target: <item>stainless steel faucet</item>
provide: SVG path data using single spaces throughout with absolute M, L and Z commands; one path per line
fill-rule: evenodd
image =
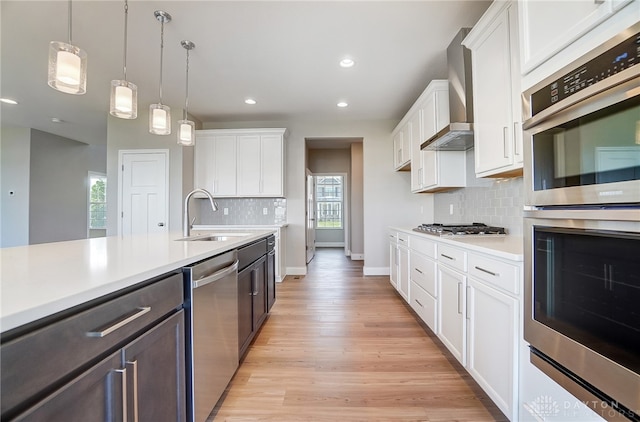
M 205 195 L 209 200 L 211 204 L 213 212 L 218 210 L 218 206 L 211 193 L 204 189 L 196 188 L 187 195 L 184 202 L 183 228 L 183 237 L 189 237 L 191 228 L 193 222 L 189 222 L 189 199 L 196 193 L 201 193 Z

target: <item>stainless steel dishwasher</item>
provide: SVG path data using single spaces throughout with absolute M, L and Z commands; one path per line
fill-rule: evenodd
M 189 419 L 198 422 L 204 422 L 214 408 L 239 365 L 238 344 L 238 301 L 237 272 L 238 266 L 237 251 L 234 250 L 184 268 L 184 273 L 187 289 L 187 297 L 192 299 L 185 306 L 189 310 L 187 319 L 188 333 L 188 369 L 191 378 L 187 384 L 187 397 L 191 404 Z

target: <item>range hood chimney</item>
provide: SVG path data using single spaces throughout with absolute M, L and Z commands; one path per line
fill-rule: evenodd
M 462 45 L 463 40 L 469 32 L 471 28 L 462 28 L 452 41 L 447 49 L 449 92 L 450 124 L 420 145 L 421 150 L 465 151 L 473 147 L 473 112 L 471 58 L 471 51 Z

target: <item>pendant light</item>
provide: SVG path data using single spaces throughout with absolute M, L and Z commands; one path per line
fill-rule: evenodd
M 183 119 L 178 121 L 179 126 L 178 133 L 178 144 L 184 146 L 191 146 L 195 145 L 195 122 L 188 120 L 188 105 L 189 71 L 189 51 L 195 48 L 195 44 L 192 42 L 184 39 L 181 43 L 182 47 L 186 49 L 186 85 L 185 106 L 183 112 Z
M 87 61 L 87 55 L 85 51 L 76 46 L 72 45 L 72 1 L 68 0 L 68 43 L 57 41 L 50 42 L 48 64 L 48 85 L 57 90 L 66 93 L 80 95 L 86 93 Z
M 137 85 L 127 81 L 127 69 L 126 65 L 127 53 L 128 0 L 124 0 L 124 41 L 123 76 L 123 80 L 112 80 L 110 91 L 110 114 L 116 117 L 126 119 L 137 119 Z
M 162 67 L 163 63 L 163 49 L 164 45 L 163 41 L 164 33 L 164 24 L 171 21 L 171 15 L 161 10 L 159 10 L 154 12 L 155 17 L 161 24 L 160 62 L 159 95 L 159 103 L 150 105 L 149 114 L 149 129 L 150 133 L 160 135 L 169 135 L 171 132 L 171 124 L 170 107 L 162 104 L 162 79 L 163 71 Z

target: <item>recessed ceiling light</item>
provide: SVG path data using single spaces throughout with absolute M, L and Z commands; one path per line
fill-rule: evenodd
M 52 121 L 50 122 L 57 123 L 62 123 L 65 121 L 61 119 L 56 117 L 52 117 L 50 120 Z
M 0 102 L 7 104 L 13 105 L 17 105 L 18 103 L 17 101 L 9 98 L 0 98 Z
M 347 107 L 348 105 L 348 103 L 343 101 L 342 102 L 338 102 L 337 105 L 338 107 L 343 108 Z
M 340 61 L 340 66 L 344 68 L 349 68 L 353 66 L 354 66 L 355 62 L 353 59 L 349 58 L 345 58 Z
M 250 98 L 246 98 L 248 99 L 245 99 L 245 103 L 251 105 L 255 105 L 257 103 L 255 99 Z

